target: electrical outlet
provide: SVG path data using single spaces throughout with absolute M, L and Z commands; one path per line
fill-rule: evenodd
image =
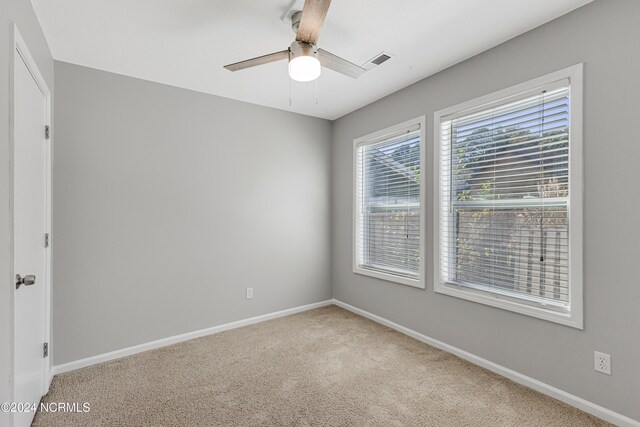
M 607 354 L 596 351 L 594 351 L 594 367 L 595 371 L 603 373 L 611 376 L 611 355 Z
M 246 299 L 252 299 L 253 297 L 253 288 L 246 288 Z

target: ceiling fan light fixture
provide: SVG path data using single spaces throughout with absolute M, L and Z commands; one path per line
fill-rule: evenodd
M 321 65 L 319 60 L 312 56 L 299 56 L 301 57 L 292 58 L 289 63 L 289 75 L 291 79 L 300 82 L 308 82 L 317 79 L 321 73 Z
M 317 56 L 316 47 L 308 43 L 300 42 L 294 42 L 289 49 L 290 53 L 289 66 L 289 75 L 291 79 L 301 82 L 307 82 L 315 80 L 321 75 L 321 64 Z

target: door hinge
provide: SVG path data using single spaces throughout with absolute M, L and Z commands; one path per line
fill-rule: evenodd
M 44 244 L 45 248 L 48 248 L 50 243 L 50 237 L 49 233 L 45 233 L 44 240 Z
M 50 139 L 50 127 L 49 125 L 45 125 L 45 139 L 48 140 Z
M 48 357 L 49 352 L 48 343 L 49 342 L 45 342 L 43 345 L 43 356 L 44 358 Z

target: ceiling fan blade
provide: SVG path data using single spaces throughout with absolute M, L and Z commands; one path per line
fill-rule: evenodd
M 303 8 L 301 21 L 298 28 L 295 40 L 312 44 L 317 44 L 320 32 L 329 8 L 331 0 L 306 0 Z
M 281 60 L 288 59 L 289 57 L 289 50 L 284 50 L 282 51 L 276 52 L 246 60 L 231 64 L 225 65 L 224 68 L 231 71 L 237 71 Z
M 318 58 L 323 66 L 330 69 L 353 78 L 357 78 L 367 70 L 342 58 L 322 49 L 318 49 Z

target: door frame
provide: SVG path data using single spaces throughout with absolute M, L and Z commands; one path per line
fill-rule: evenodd
M 13 401 L 15 394 L 15 277 L 14 254 L 15 230 L 15 207 L 14 203 L 15 183 L 15 132 L 15 79 L 16 53 L 21 57 L 45 98 L 45 123 L 50 129 L 48 142 L 44 142 L 46 146 L 46 191 L 45 232 L 49 233 L 49 246 L 45 256 L 45 276 L 44 280 L 45 296 L 45 319 L 44 332 L 45 342 L 49 343 L 48 358 L 43 358 L 44 368 L 44 394 L 48 393 L 51 380 L 51 371 L 52 349 L 50 332 L 51 324 L 51 274 L 52 242 L 51 234 L 52 214 L 51 192 L 52 174 L 52 148 L 53 134 L 51 126 L 51 93 L 16 24 L 10 23 L 9 81 L 9 175 L 10 193 L 9 197 L 10 209 L 10 241 L 9 268 L 10 274 L 9 281 L 12 291 L 9 303 L 10 325 L 10 343 L 11 347 L 10 364 L 10 396 Z

